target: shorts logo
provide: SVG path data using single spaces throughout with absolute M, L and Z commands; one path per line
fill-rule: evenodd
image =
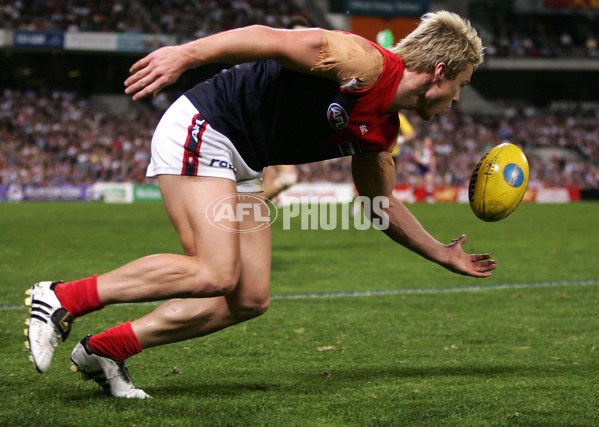
M 192 166 L 196 164 L 197 162 L 197 156 L 193 155 L 189 155 L 188 158 L 187 163 Z
M 332 128 L 339 130 L 345 128 L 349 123 L 349 116 L 342 106 L 336 103 L 333 103 L 328 106 L 327 117 L 328 121 Z
M 210 162 L 209 166 L 214 167 L 216 167 L 230 169 L 236 174 L 237 172 L 236 168 L 229 162 L 224 160 L 218 159 L 214 159 L 213 157 Z
M 194 122 L 193 126 L 191 130 L 191 135 L 194 140 L 197 141 L 199 140 L 199 135 L 205 122 L 205 118 L 204 120 L 201 116 L 196 116 Z
M 200 158 L 200 149 L 202 141 L 202 135 L 206 128 L 207 123 L 199 113 L 193 117 L 191 124 L 188 127 L 188 132 L 184 147 L 184 155 L 182 161 L 183 164 L 181 174 L 187 176 L 193 176 L 197 175 L 199 163 L 198 159 Z

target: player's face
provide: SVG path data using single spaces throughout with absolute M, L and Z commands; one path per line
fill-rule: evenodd
M 439 77 L 423 95 L 419 100 L 418 104 L 415 110 L 420 117 L 425 120 L 429 120 L 433 117 L 441 113 L 444 109 L 449 108 L 455 103 L 459 101 L 461 89 L 469 83 L 473 72 L 473 66 L 469 63 L 465 69 L 459 72 L 454 79 L 449 80 L 442 76 Z

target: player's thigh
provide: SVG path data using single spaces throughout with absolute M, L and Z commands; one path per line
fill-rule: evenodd
M 258 316 L 264 312 L 268 307 L 270 299 L 271 251 L 271 230 L 269 226 L 265 227 L 262 222 L 254 222 L 256 218 L 248 218 L 244 226 L 246 230 L 256 230 L 256 231 L 240 233 L 240 259 L 241 265 L 240 280 L 234 291 L 226 297 L 230 310 L 237 319 L 243 320 Z M 262 215 L 268 214 L 264 204 Z
M 178 234 L 186 255 L 197 257 L 207 262 L 239 262 L 239 233 L 232 232 L 227 228 L 234 229 L 237 225 L 232 219 L 225 216 L 219 218 L 220 224 L 215 224 L 211 209 L 222 199 L 232 204 L 231 211 L 235 211 L 235 197 L 226 197 L 236 193 L 236 184 L 232 180 L 221 178 L 189 176 L 161 175 L 158 179 L 167 214 Z

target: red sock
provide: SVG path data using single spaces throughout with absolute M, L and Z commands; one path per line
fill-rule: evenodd
M 97 287 L 97 275 L 76 281 L 57 284 L 54 288 L 57 297 L 63 306 L 74 318 L 100 309 L 104 307 L 99 298 Z
M 105 357 L 115 360 L 125 360 L 130 357 L 141 352 L 142 348 L 134 332 L 130 321 L 109 329 L 99 334 L 91 336 L 88 341 L 88 346 L 91 351 L 98 356 Z

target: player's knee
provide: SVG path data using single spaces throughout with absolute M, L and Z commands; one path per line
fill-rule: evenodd
M 238 263 L 233 263 L 205 268 L 199 267 L 196 272 L 196 282 L 200 284 L 197 289 L 197 297 L 218 296 L 225 296 L 235 291 L 240 279 L 240 268 Z
M 267 297 L 263 298 L 255 298 L 230 305 L 231 312 L 237 321 L 241 322 L 249 320 L 258 317 L 262 315 L 266 312 L 269 307 L 270 303 L 270 299 Z
M 239 282 L 239 271 L 236 267 L 232 267 L 224 271 L 219 272 L 213 277 L 212 284 L 213 289 L 214 287 L 216 295 L 227 295 L 233 292 L 236 288 Z

